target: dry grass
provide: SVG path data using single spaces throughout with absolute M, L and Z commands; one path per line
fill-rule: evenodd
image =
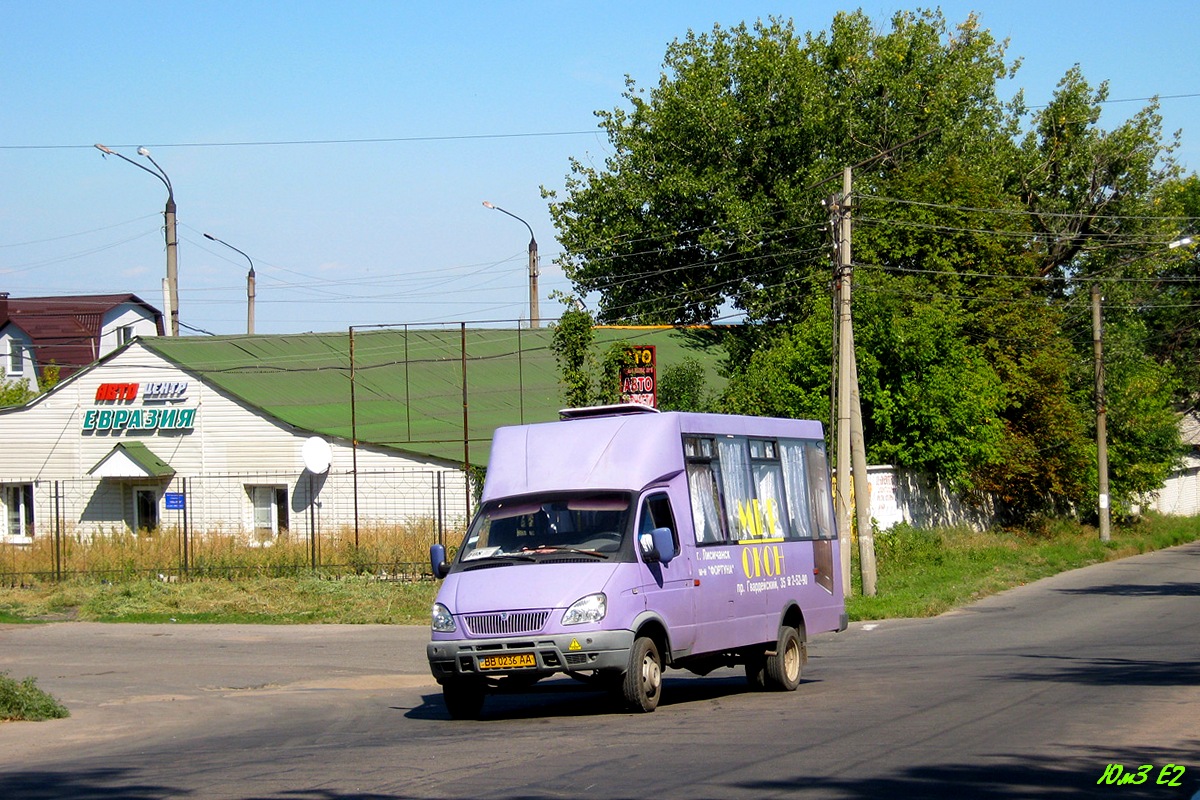
M 183 535 L 170 529 L 140 536 L 124 532 L 87 537 L 76 534 L 37 537 L 31 545 L 0 545 L 0 585 L 32 585 L 48 580 L 86 577 L 115 583 L 150 577 L 170 580 L 198 576 L 245 577 L 294 575 L 315 572 L 325 575 L 370 574 L 383 577 L 412 576 L 426 572 L 429 546 L 438 540 L 432 520 L 417 520 L 403 526 L 361 526 L 357 534 L 350 526 L 323 533 L 314 542 L 305 537 L 284 534 L 262 542 L 251 536 L 220 534 L 190 534 L 185 552 Z M 457 541 L 463 533 L 457 530 L 444 534 L 447 541 Z

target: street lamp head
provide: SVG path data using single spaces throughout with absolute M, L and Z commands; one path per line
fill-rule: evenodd
M 489 209 L 495 209 L 496 207 L 494 204 L 488 201 L 483 201 L 483 206 Z
M 104 154 L 114 154 L 114 151 L 102 144 L 97 143 L 93 146 Z
M 210 240 L 215 241 L 220 241 L 210 233 L 203 233 L 204 237 Z
M 1167 246 L 1170 249 L 1175 249 L 1180 247 L 1189 245 L 1193 243 L 1193 237 L 1189 235 L 1175 240 L 1168 243 Z
M 150 151 L 144 146 L 140 146 L 136 151 L 138 155 L 147 157 L 150 155 Z

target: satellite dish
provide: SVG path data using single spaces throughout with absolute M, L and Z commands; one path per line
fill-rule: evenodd
M 328 442 L 320 437 L 314 436 L 307 439 L 302 448 L 302 459 L 306 469 L 315 474 L 322 474 L 328 471 L 331 464 L 332 451 Z

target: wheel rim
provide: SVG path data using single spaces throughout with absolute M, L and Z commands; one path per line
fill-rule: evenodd
M 657 693 L 661 680 L 661 670 L 657 661 L 652 655 L 648 654 L 643 660 L 642 669 L 642 681 L 645 693 L 649 697 L 654 697 Z
M 798 643 L 794 640 L 788 642 L 788 647 L 784 654 L 784 668 L 786 676 L 790 681 L 794 681 L 798 680 L 800 668 L 800 651 Z

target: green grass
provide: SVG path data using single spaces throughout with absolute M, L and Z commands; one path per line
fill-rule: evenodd
M 854 595 L 846 601 L 850 620 L 932 616 L 998 592 L 1068 570 L 1151 551 L 1200 539 L 1200 518 L 1148 516 L 1139 521 L 1113 526 L 1110 542 L 1101 542 L 1095 528 L 1060 522 L 1037 534 L 1007 531 L 974 532 L 966 529 L 917 530 L 903 525 L 875 537 L 877 561 L 877 594 L 873 597 L 862 597 L 860 575 L 855 575 Z
M 110 582 L 78 577 L 58 582 L 43 579 L 18 588 L 0 587 L 0 622 L 78 619 L 109 622 L 182 622 L 290 624 L 299 623 L 369 623 L 426 625 L 438 582 L 381 580 L 371 575 L 302 574 L 284 577 L 187 578 L 170 582 L 132 576 Z M 1150 516 L 1138 522 L 1113 526 L 1111 542 L 1100 543 L 1096 529 L 1067 522 L 1055 523 L 1039 534 L 1007 531 L 974 532 L 966 529 L 917 530 L 903 525 L 875 538 L 878 566 L 877 597 L 862 597 L 857 574 L 847 609 L 851 620 L 932 616 L 986 596 L 1060 572 L 1200 539 L 1200 519 Z
M 432 581 L 399 582 L 378 580 L 368 576 L 324 577 L 314 575 L 288 578 L 261 577 L 230 580 L 214 578 L 165 583 L 157 580 L 137 579 L 119 583 L 97 583 L 79 579 L 20 588 L 0 588 L 0 614 L 27 619 L 120 622 L 262 623 L 267 624 L 327 623 L 428 624 L 430 607 L 438 585 Z
M 13 679 L 6 673 L 0 672 L 0 721 L 38 721 L 68 717 L 70 712 L 53 697 L 37 687 L 34 678 L 28 677 L 20 681 Z

